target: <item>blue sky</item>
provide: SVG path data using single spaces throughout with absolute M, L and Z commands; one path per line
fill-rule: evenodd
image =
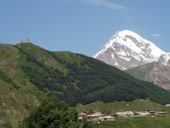
M 70 51 L 84 54 L 90 56 L 94 55 L 110 38 L 115 32 L 126 29 L 131 30 L 139 34 L 143 37 L 153 42 L 162 49 L 167 52 L 170 52 L 170 46 L 169 48 L 170 38 L 170 14 L 169 16 L 170 8 L 170 0 L 0 0 L 0 42 L 14 44 L 18 43 L 21 39 L 25 40 L 28 36 L 32 42 L 37 45 L 46 49 L 53 51 Z

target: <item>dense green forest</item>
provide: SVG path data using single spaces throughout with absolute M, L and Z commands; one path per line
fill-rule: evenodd
M 69 52 L 50 52 L 40 48 L 32 44 L 23 44 L 15 46 L 19 50 L 20 56 L 18 60 L 19 67 L 22 69 L 25 75 L 24 77 L 29 78 L 30 82 L 37 86 L 41 90 L 48 93 L 48 95 L 55 95 L 68 103 L 73 106 L 78 103 L 87 104 L 99 100 L 104 102 L 123 101 L 121 100 L 130 101 L 137 99 L 144 99 L 149 98 L 153 101 L 163 104 L 169 103 L 170 99 L 170 93 L 148 82 L 146 82 L 135 79 L 129 75 L 115 68 L 97 60 L 83 55 Z M 46 59 L 48 59 L 51 58 L 51 63 L 46 63 Z M 55 67 L 51 65 L 53 62 L 59 65 Z

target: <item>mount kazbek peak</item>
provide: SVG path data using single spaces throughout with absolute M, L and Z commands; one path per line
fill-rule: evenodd
M 122 70 L 126 70 L 130 68 L 136 67 L 142 65 L 153 62 L 158 62 L 161 55 L 167 56 L 168 53 L 165 52 L 159 48 L 153 43 L 143 38 L 139 35 L 134 32 L 127 30 L 122 30 L 124 31 L 120 31 L 113 35 L 111 38 L 93 57 L 104 62 L 108 64 L 116 67 Z M 161 59 L 161 61 L 163 60 L 165 59 Z

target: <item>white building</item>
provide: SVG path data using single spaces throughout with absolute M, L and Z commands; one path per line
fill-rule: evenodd
M 78 119 L 81 120 L 85 117 L 87 116 L 87 114 L 83 112 L 79 112 L 81 113 L 78 113 Z
M 115 121 L 115 119 L 112 115 L 104 114 L 98 118 L 100 119 L 98 120 L 103 121 Z
M 145 116 L 150 115 L 150 112 L 146 111 L 139 111 L 141 112 L 136 112 L 141 116 Z
M 133 116 L 134 114 L 134 112 L 130 111 L 127 111 L 123 112 L 117 112 L 116 115 L 121 116 Z
M 170 107 L 170 104 L 167 104 L 164 106 L 169 107 Z
M 93 113 L 86 115 L 89 117 L 97 117 L 102 116 L 102 113 L 96 110 L 94 111 L 93 112 Z

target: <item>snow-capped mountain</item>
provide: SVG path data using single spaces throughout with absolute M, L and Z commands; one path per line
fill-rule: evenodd
M 148 63 L 156 61 L 158 61 L 160 56 L 163 54 L 167 54 L 164 51 L 159 48 L 153 43 L 143 38 L 139 35 L 131 31 L 127 30 L 117 32 L 115 35 L 114 34 L 111 38 L 101 49 L 97 54 L 93 56 L 93 57 L 102 61 L 108 64 L 116 67 L 122 70 L 125 70 L 134 67 L 142 65 Z

